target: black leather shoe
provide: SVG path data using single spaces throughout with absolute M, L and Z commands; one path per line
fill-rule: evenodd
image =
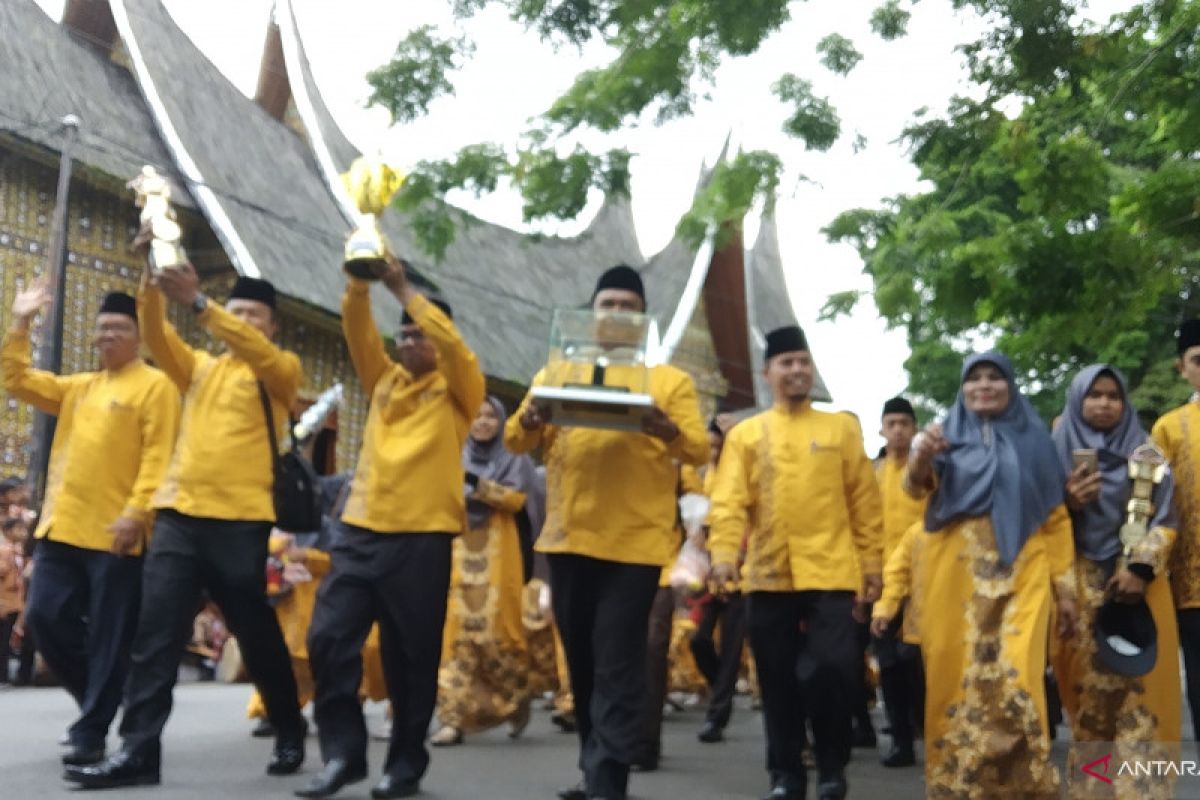
M 159 758 L 120 751 L 101 763 L 89 766 L 80 766 L 68 767 L 63 777 L 67 780 L 76 783 L 79 789 L 86 790 L 137 786 L 156 785 L 161 782 Z
M 581 783 L 574 786 L 562 789 L 557 792 L 557 797 L 561 800 L 588 800 L 588 795 L 584 785 Z
M 912 747 L 893 746 L 881 761 L 882 765 L 889 768 L 897 768 L 914 766 L 916 763 L 915 753 Z
M 823 777 L 818 781 L 817 788 L 817 794 L 818 800 L 842 800 L 846 797 L 848 789 L 847 783 L 844 775 L 837 775 L 835 776 Z
M 278 735 L 266 770 L 267 774 L 277 776 L 294 774 L 303 764 L 305 757 L 305 741 L 307 734 L 307 723 L 303 722 L 298 729 L 288 733 Z
M 377 800 L 388 800 L 392 798 L 404 798 L 417 796 L 420 792 L 420 785 L 418 781 L 397 779 L 385 774 L 380 782 L 370 790 L 371 797 Z
M 276 736 L 276 730 L 267 718 L 261 718 L 251 730 L 250 735 L 256 738 L 272 738 Z
M 316 775 L 306 787 L 294 791 L 295 796 L 305 798 L 325 798 L 333 795 L 346 785 L 364 780 L 368 776 L 365 761 L 352 764 L 342 758 L 335 758 L 327 761 L 321 772 Z
M 105 747 L 102 745 L 96 748 L 92 748 L 76 746 L 72 747 L 62 755 L 61 760 L 64 766 L 84 766 L 96 764 L 104 760 L 105 756 Z
M 805 800 L 805 792 L 802 790 L 792 790 L 782 786 L 775 786 L 768 794 L 764 796 L 763 800 Z
M 705 743 L 717 743 L 724 740 L 723 729 L 722 727 L 713 722 L 709 721 L 702 728 L 697 737 L 700 742 Z

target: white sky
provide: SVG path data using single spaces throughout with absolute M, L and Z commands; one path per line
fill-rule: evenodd
M 878 0 L 811 0 L 792 4 L 793 19 L 753 56 L 729 61 L 719 69 L 710 99 L 699 104 L 695 116 L 660 127 L 645 125 L 610 136 L 587 135 L 583 140 L 590 147 L 626 147 L 637 155 L 632 164 L 632 203 L 641 247 L 646 256 L 656 252 L 672 238 L 674 226 L 689 206 L 701 163 L 714 160 L 728 132 L 743 149 L 770 149 L 782 155 L 787 170 L 777 209 L 781 246 L 792 302 L 838 408 L 852 410 L 863 420 L 869 451 L 883 442 L 873 432 L 884 400 L 907 387 L 902 364 L 908 353 L 902 331 L 888 331 L 868 298 L 850 318 L 833 323 L 816 323 L 816 315 L 830 292 L 872 288 L 852 247 L 830 245 L 819 230 L 844 209 L 877 206 L 882 198 L 919 189 L 916 172 L 895 140 L 918 107 L 940 112 L 952 94 L 966 91 L 961 58 L 954 45 L 973 39 L 981 24 L 974 16 L 955 13 L 947 0 L 926 0 L 913 6 L 907 37 L 884 43 L 869 30 L 868 19 Z M 456 95 L 436 101 L 427 119 L 391 128 L 385 111 L 364 108 L 369 91 L 364 74 L 387 60 L 407 31 L 426 22 L 454 29 L 448 0 L 339 0 L 294 0 L 302 37 L 326 103 L 350 139 L 365 152 L 380 152 L 400 169 L 420 159 L 447 156 L 463 145 L 483 140 L 511 144 L 530 118 L 544 110 L 580 69 L 605 62 L 604 47 L 554 50 L 493 7 L 461 27 L 478 45 L 473 58 L 455 78 Z M 165 0 L 176 21 L 219 68 L 248 96 L 254 93 L 271 0 Z M 779 130 L 787 111 L 768 90 L 777 76 L 790 71 L 812 80 L 818 94 L 830 96 L 843 120 L 843 139 L 828 153 L 809 152 Z M 865 57 L 848 77 L 835 76 L 819 64 L 814 45 L 832 31 L 851 38 Z M 485 219 L 523 230 L 519 199 L 512 191 L 488 197 L 456 196 L 451 199 Z M 598 196 L 577 222 L 537 226 L 542 231 L 569 235 L 586 225 L 598 204 Z M 1133 3 L 1094 0 L 1090 17 Z M 54 18 L 60 18 L 64 0 L 37 0 Z M 857 131 L 867 137 L 868 148 L 855 154 L 850 145 Z M 751 243 L 757 230 L 756 220 L 747 220 L 746 241 Z

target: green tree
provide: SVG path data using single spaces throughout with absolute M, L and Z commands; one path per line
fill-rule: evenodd
M 574 218 L 584 207 L 589 190 L 627 191 L 629 154 L 621 150 L 599 154 L 565 143 L 570 135 L 584 129 L 610 133 L 639 122 L 661 122 L 688 115 L 713 82 L 716 68 L 725 58 L 753 56 L 763 42 L 787 22 L 800 0 L 450 0 L 455 14 L 465 19 L 488 5 L 504 6 L 511 18 L 539 35 L 548 47 L 577 46 L 599 40 L 610 47 L 614 56 L 606 65 L 577 74 L 573 83 L 514 143 L 476 143 L 451 157 L 418 163 L 394 202 L 410 215 L 421 247 L 439 258 L 464 220 L 443 198 L 454 188 L 486 194 L 505 181 L 521 193 L 525 220 Z M 424 115 L 435 98 L 453 92 L 452 72 L 472 55 L 472 44 L 461 37 L 441 37 L 432 29 L 422 27 L 404 37 L 390 62 L 369 73 L 370 102 L 388 109 L 398 123 Z M 776 154 L 755 150 L 720 165 L 680 227 L 693 239 L 741 218 L 756 200 L 764 198 L 776 188 L 782 166 Z M 772 84 L 776 95 L 791 110 L 784 129 L 813 150 L 828 150 L 841 136 L 841 122 L 830 99 L 815 94 L 810 78 L 787 73 Z M 834 73 L 847 74 L 862 58 L 849 39 L 832 33 L 817 46 L 823 64 Z M 870 18 L 881 38 L 901 36 L 909 13 L 890 0 Z
M 971 7 L 988 17 L 987 34 L 963 47 L 973 87 L 970 97 L 956 97 L 941 117 L 919 116 L 903 135 L 928 191 L 891 198 L 879 209 L 855 209 L 841 214 L 825 228 L 829 239 L 855 245 L 874 284 L 874 300 L 890 325 L 905 329 L 913 353 L 906 364 L 913 388 L 935 404 L 949 404 L 957 388 L 962 354 L 993 343 L 1012 357 L 1026 388 L 1047 417 L 1060 410 L 1065 384 L 1079 367 L 1096 360 L 1116 364 L 1131 378 L 1135 399 L 1163 412 L 1188 392 L 1169 372 L 1174 353 L 1173 332 L 1179 320 L 1200 311 L 1200 1 L 1144 2 L 1100 25 L 1081 21 L 1082 2 L 1063 0 L 956 0 L 957 7 Z M 852 309 L 859 296 L 844 292 L 829 299 L 824 315 L 831 319 Z

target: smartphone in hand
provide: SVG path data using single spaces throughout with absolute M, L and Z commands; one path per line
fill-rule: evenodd
M 1098 471 L 1099 467 L 1098 458 L 1098 451 L 1095 449 L 1077 449 L 1072 452 L 1074 469 L 1077 470 L 1083 465 L 1086 476 L 1092 474 Z

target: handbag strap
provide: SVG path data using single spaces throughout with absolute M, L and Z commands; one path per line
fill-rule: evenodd
M 264 383 L 260 379 L 257 383 L 266 421 L 273 467 L 277 472 L 280 460 L 277 437 L 274 425 L 273 411 L 270 402 Z

